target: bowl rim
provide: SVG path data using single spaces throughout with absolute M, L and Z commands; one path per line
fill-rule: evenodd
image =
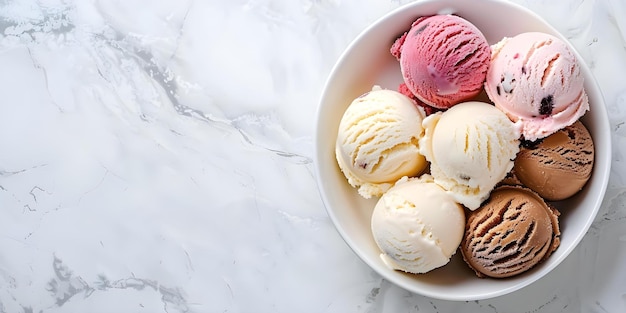
M 371 23 L 358 34 L 343 51 L 336 60 L 323 86 L 323 90 L 319 99 L 315 117 L 314 149 L 315 148 L 313 161 L 317 185 L 324 207 L 332 222 L 335 229 L 350 248 L 359 258 L 384 279 L 411 292 L 433 298 L 454 301 L 469 301 L 487 299 L 512 293 L 535 282 L 545 276 L 562 263 L 580 243 L 588 231 L 599 211 L 607 190 L 612 160 L 612 146 L 610 142 L 604 151 L 606 160 L 602 163 L 595 162 L 594 172 L 605 173 L 602 177 L 599 194 L 593 201 L 593 208 L 584 224 L 584 231 L 577 232 L 572 244 L 566 247 L 559 247 L 565 251 L 557 256 L 550 256 L 555 259 L 547 266 L 542 267 L 541 271 L 507 288 L 500 289 L 492 292 L 476 294 L 469 297 L 463 297 L 424 290 L 417 290 L 406 281 L 377 270 L 378 266 L 374 264 L 366 257 L 363 249 L 349 236 L 344 228 L 339 226 L 339 221 L 334 209 L 330 207 L 329 196 L 323 187 L 321 166 L 319 166 L 322 155 L 319 148 L 323 140 L 320 135 L 320 127 L 324 126 L 322 116 L 325 108 L 324 101 L 330 88 L 330 84 L 337 75 L 343 63 L 355 46 L 363 40 L 370 32 L 381 24 L 398 16 L 409 10 L 415 10 L 432 3 L 444 3 L 453 6 L 458 3 L 453 0 L 420 0 L 396 7 Z M 569 46 L 581 64 L 581 69 L 584 73 L 585 85 L 591 86 L 601 103 L 595 103 L 593 107 L 601 107 L 604 109 L 595 109 L 594 114 L 599 114 L 601 133 L 611 135 L 606 104 L 602 90 L 590 69 L 574 46 L 555 28 L 547 21 L 535 12 L 519 4 L 501 0 L 477 0 L 488 3 L 497 3 L 521 11 L 539 21 L 556 36 L 565 41 Z

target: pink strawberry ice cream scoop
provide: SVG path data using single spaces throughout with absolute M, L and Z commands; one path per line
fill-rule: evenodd
M 534 141 L 548 136 L 563 128 L 572 124 L 589 110 L 588 99 L 583 86 L 584 80 L 576 56 L 566 43 L 558 38 L 548 34 L 536 32 L 526 32 L 510 38 L 505 38 L 493 46 L 491 59 L 484 90 L 497 107 L 506 113 L 526 140 Z
M 391 54 L 399 60 L 402 74 L 406 86 L 419 100 L 435 108 L 446 109 L 456 104 L 475 96 L 482 90 L 489 64 L 491 50 L 483 34 L 470 22 L 458 16 L 452 15 L 435 15 L 417 19 L 412 25 L 410 30 L 397 39 L 390 49 Z

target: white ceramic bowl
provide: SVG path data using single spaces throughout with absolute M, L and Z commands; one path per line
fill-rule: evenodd
M 379 258 L 380 252 L 373 239 L 370 228 L 371 213 L 377 199 L 367 200 L 359 196 L 356 190 L 349 185 L 337 166 L 334 151 L 337 128 L 343 113 L 352 100 L 370 89 L 376 84 L 389 89 L 396 89 L 402 81 L 398 62 L 388 51 L 396 38 L 408 29 L 413 21 L 419 16 L 437 14 L 456 14 L 475 24 L 484 34 L 491 45 L 505 37 L 528 31 L 538 31 L 550 33 L 564 39 L 555 29 L 533 12 L 512 3 L 495 0 L 458 1 L 452 0 L 429 0 L 411 3 L 393 11 L 374 23 L 356 38 L 340 58 L 329 76 L 319 105 L 317 118 L 315 166 L 319 189 L 328 213 L 341 236 L 360 258 L 386 279 L 412 292 L 435 298 L 462 301 L 485 299 L 509 293 L 528 285 L 547 274 L 565 259 L 581 240 L 595 218 L 604 196 L 609 176 L 611 152 L 609 123 L 602 95 L 593 76 L 578 54 L 585 80 L 585 87 L 588 94 L 591 108 L 582 120 L 592 134 L 596 151 L 595 167 L 591 178 L 583 190 L 558 206 L 560 210 L 561 245 L 547 260 L 524 274 L 506 279 L 481 279 L 476 277 L 457 252 L 449 264 L 426 274 L 414 275 L 388 269 Z

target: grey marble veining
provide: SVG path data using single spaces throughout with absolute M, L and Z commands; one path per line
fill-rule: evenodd
M 411 1 L 304 0 L 168 1 L 27 1 L 0 1 L 0 220 L 0 312 L 545 312 L 626 312 L 626 84 L 621 77 L 626 70 L 626 4 L 619 0 L 536 1 L 514 0 L 539 14 L 568 37 L 592 69 L 603 92 L 610 117 L 614 153 L 609 186 L 601 210 L 587 235 L 573 253 L 548 276 L 513 294 L 487 300 L 453 303 L 412 294 L 382 279 L 356 257 L 335 230 L 324 209 L 316 185 L 312 164 L 314 119 L 320 92 L 328 73 L 345 47 L 370 23 L 396 7 Z

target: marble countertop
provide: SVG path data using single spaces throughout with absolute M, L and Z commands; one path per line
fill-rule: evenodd
M 526 288 L 499 298 L 466 302 L 443 301 L 412 294 L 382 279 L 360 260 L 342 240 L 327 215 L 319 195 L 313 168 L 315 112 L 323 84 L 340 53 L 367 25 L 408 0 L 272 0 L 192 1 L 25 0 L 0 2 L 0 206 L 2 213 L 0 220 L 0 312 L 528 312 L 626 312 L 626 84 L 621 75 L 626 71 L 626 3 L 620 0 L 588 0 L 562 1 L 514 0 L 543 16 L 571 41 L 591 67 L 605 97 L 611 123 L 613 147 L 612 171 L 604 203 L 589 232 L 569 257 L 550 274 Z

